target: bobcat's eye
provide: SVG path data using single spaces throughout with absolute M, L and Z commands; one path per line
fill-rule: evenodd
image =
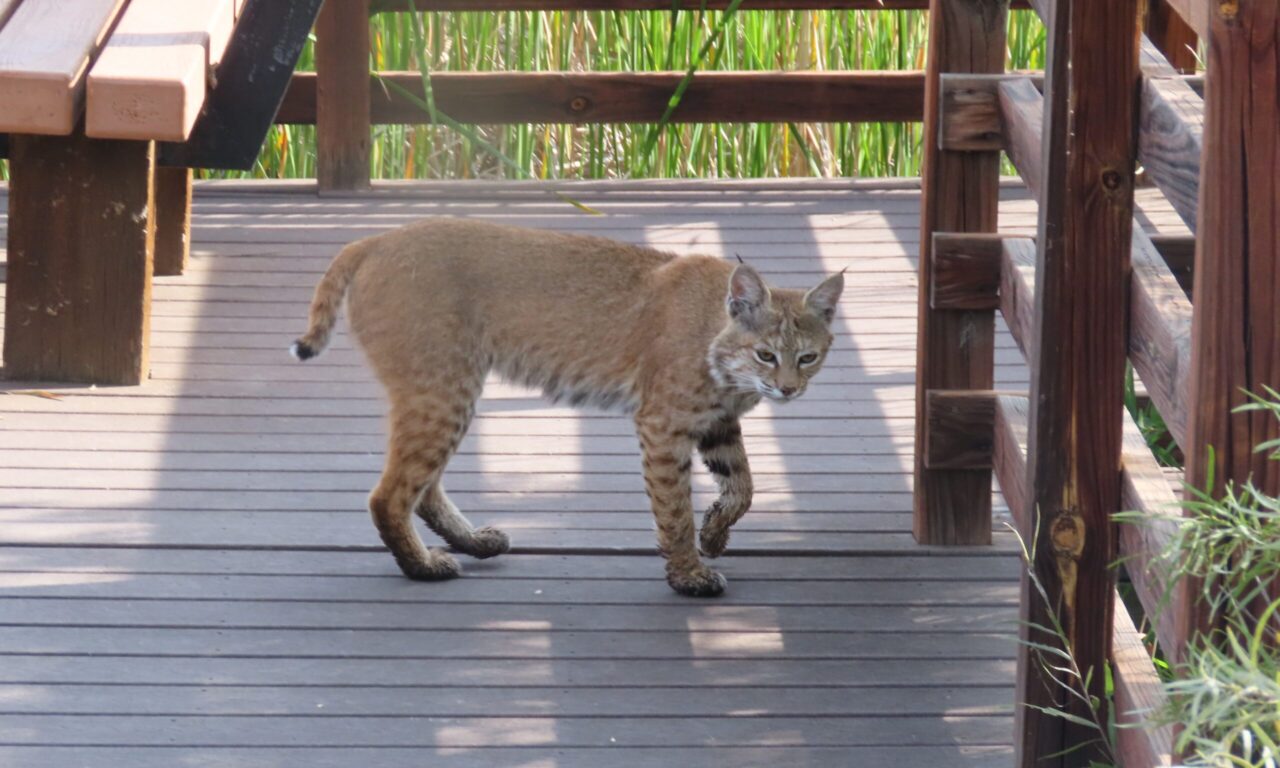
M 762 349 L 756 349 L 755 354 L 756 358 L 761 362 L 767 364 L 773 364 L 777 362 L 776 356 L 770 351 Z
M 818 360 L 818 355 L 815 353 L 808 353 L 798 357 L 798 363 L 802 366 L 806 366 L 814 364 Z

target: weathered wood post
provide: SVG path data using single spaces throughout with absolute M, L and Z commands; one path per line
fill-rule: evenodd
M 1048 598 L 1047 605 L 1027 575 L 1023 576 L 1015 735 L 1019 767 L 1086 766 L 1100 755 L 1095 748 L 1071 749 L 1097 740 L 1098 732 L 1041 710 L 1047 707 L 1091 720 L 1091 710 L 1052 681 L 1041 654 L 1024 641 L 1061 645 L 1055 637 L 1032 626 L 1051 626 L 1054 614 L 1062 624 L 1078 667 L 1091 674 L 1089 693 L 1105 703 L 1104 670 L 1110 656 L 1113 616 L 1115 532 L 1111 517 L 1120 507 L 1120 463 L 1128 285 L 1139 85 L 1139 0 L 1059 0 L 1044 3 L 1049 45 L 1047 61 L 1033 340 L 1028 349 L 1031 374 L 1027 482 L 1029 504 L 1024 536 L 1032 550 L 1034 571 Z
M 175 276 L 183 274 L 190 252 L 191 209 L 193 200 L 192 170 L 188 168 L 173 168 L 155 167 L 154 187 L 156 232 L 155 236 L 154 275 L 159 276 Z
M 329 0 L 323 4 L 315 26 L 317 169 L 319 191 L 346 191 L 367 188 L 370 182 L 370 133 L 369 0 Z
M 101 384 L 138 384 L 147 376 L 150 299 L 154 244 L 154 146 L 151 142 L 96 140 L 77 134 L 70 136 L 12 135 L 10 153 L 11 174 L 4 360 L 6 377 L 12 379 L 94 382 Z
M 1280 103 L 1280 10 L 1274 0 L 1241 0 L 1209 4 L 1204 136 L 1196 245 L 1186 479 L 1189 486 L 1218 493 L 1227 481 L 1239 483 L 1249 479 L 1270 495 L 1280 495 L 1280 464 L 1253 450 L 1257 443 L 1280 436 L 1274 417 L 1259 413 L 1231 413 L 1247 400 L 1246 391 L 1263 394 L 1262 387 L 1280 388 Z M 1206 628 L 1212 623 L 1203 605 L 1192 603 L 1180 618 L 1181 637 Z
M 930 4 L 928 68 L 925 94 L 923 183 L 920 245 L 916 393 L 916 420 L 913 534 L 921 544 L 982 544 L 991 542 L 991 474 L 989 469 L 933 469 L 927 465 L 928 393 L 938 390 L 984 390 L 993 386 L 994 315 L 989 311 L 933 310 L 930 305 L 933 233 L 995 232 L 997 222 L 999 151 L 976 152 L 944 150 L 939 147 L 941 73 L 1003 73 L 1008 0 L 932 0 Z

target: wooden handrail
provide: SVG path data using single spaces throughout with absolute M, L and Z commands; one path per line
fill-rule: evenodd
M 676 123 L 717 122 L 906 122 L 921 120 L 924 86 L 924 72 L 795 71 L 787 72 L 707 72 L 696 75 L 670 120 Z M 471 72 L 432 74 L 432 89 L 437 107 L 451 117 L 466 123 L 489 124 L 556 123 L 580 124 L 657 122 L 684 74 L 673 72 L 628 73 L 624 72 Z M 390 72 L 377 75 L 371 80 L 369 119 L 373 124 L 427 124 L 431 117 L 401 91 L 424 95 L 420 74 L 412 72 Z M 296 73 L 275 120 L 279 123 L 307 124 L 316 122 L 317 78 L 313 73 Z

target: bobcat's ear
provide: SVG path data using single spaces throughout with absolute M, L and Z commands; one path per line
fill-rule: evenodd
M 805 305 L 808 309 L 821 317 L 829 324 L 834 318 L 835 310 L 844 287 L 843 271 L 833 275 L 806 293 L 804 300 Z
M 728 312 L 731 317 L 745 321 L 762 308 L 768 306 L 770 299 L 770 293 L 760 276 L 754 269 L 744 263 L 736 267 L 730 277 L 726 305 Z

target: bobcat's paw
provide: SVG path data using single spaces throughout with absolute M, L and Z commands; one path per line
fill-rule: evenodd
M 424 560 L 412 560 L 397 558 L 397 563 L 405 576 L 413 580 L 422 581 L 439 581 L 457 578 L 461 573 L 461 567 L 455 558 L 443 550 L 433 548 L 428 551 L 428 557 Z
M 710 558 L 715 558 L 721 555 L 726 549 L 730 531 L 730 527 L 725 520 L 725 515 L 721 505 L 719 501 L 713 503 L 704 516 L 699 536 L 700 549 L 703 555 Z
M 479 559 L 490 558 L 508 552 L 510 548 L 510 539 L 503 531 L 493 527 L 486 526 L 473 530 L 465 553 Z
M 669 569 L 667 575 L 668 582 L 672 589 L 682 595 L 693 597 L 711 597 L 718 596 L 723 593 L 727 585 L 727 581 L 723 575 L 705 566 L 700 565 L 691 571 L 674 571 Z

